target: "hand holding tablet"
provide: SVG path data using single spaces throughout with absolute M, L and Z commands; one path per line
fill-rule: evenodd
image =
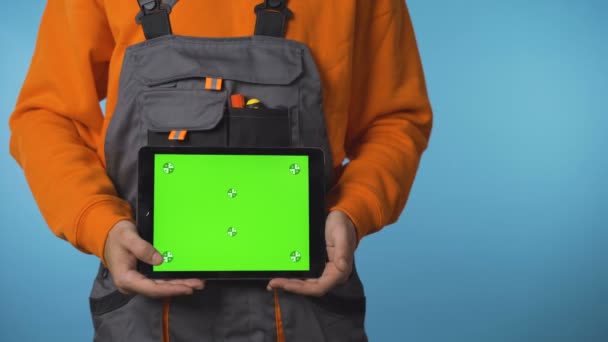
M 151 278 L 258 279 L 280 278 L 317 278 L 325 267 L 326 257 L 324 233 L 325 217 L 323 171 L 324 162 L 322 150 L 305 148 L 232 148 L 144 147 L 139 153 L 139 192 L 137 208 L 137 221 L 140 235 L 163 255 L 162 265 L 154 266 L 144 262 L 139 262 L 139 271 Z
M 192 294 L 194 290 L 201 290 L 204 286 L 204 281 L 197 279 L 180 279 L 168 281 L 152 280 L 136 271 L 137 260 L 157 265 L 162 263 L 162 256 L 147 242 L 140 238 L 134 224 L 129 221 L 123 220 L 114 225 L 109 233 L 105 244 L 104 253 L 105 265 L 109 270 L 119 291 L 123 293 L 137 293 L 152 297 L 166 297 Z
M 267 287 L 268 290 L 281 289 L 298 294 L 312 296 L 322 296 L 336 286 L 347 281 L 353 270 L 354 254 L 357 243 L 357 235 L 354 225 L 347 215 L 339 211 L 332 211 L 328 216 L 325 229 L 328 259 L 322 274 L 319 278 L 302 280 L 300 279 L 290 279 L 280 278 L 271 280 Z

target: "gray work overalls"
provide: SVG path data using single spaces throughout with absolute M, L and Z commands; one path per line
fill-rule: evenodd
M 108 174 L 114 183 L 120 196 L 136 208 L 137 186 L 137 155 L 139 148 L 146 145 L 225 146 L 256 147 L 281 146 L 322 148 L 326 157 L 325 184 L 333 185 L 332 157 L 325 126 L 320 76 L 307 45 L 282 38 L 290 12 L 283 0 L 267 0 L 256 7 L 257 19 L 255 35 L 248 37 L 213 39 L 172 35 L 168 14 L 176 1 L 139 0 L 141 10 L 138 20 L 142 24 L 147 40 L 126 49 L 121 72 L 118 101 L 105 138 L 105 153 Z M 321 298 L 307 297 L 279 291 L 276 302 L 273 292 L 266 291 L 267 281 L 208 281 L 205 289 L 189 296 L 171 298 L 169 305 L 166 299 L 153 299 L 138 295 L 124 295 L 117 290 L 107 269 L 101 265 L 93 286 L 90 301 L 95 331 L 95 341 L 156 342 L 224 341 L 263 342 L 277 341 L 282 332 L 287 342 L 354 342 L 367 340 L 363 327 L 365 311 L 365 300 L 362 285 L 355 271 L 348 281 Z M 230 95 L 237 93 L 260 99 L 272 111 L 254 112 L 233 108 L 228 104 Z M 183 129 L 188 131 L 186 140 L 177 142 L 167 139 L 169 131 Z M 277 307 L 280 312 L 282 327 L 277 318 Z M 221 78 L 221 88 L 216 86 Z

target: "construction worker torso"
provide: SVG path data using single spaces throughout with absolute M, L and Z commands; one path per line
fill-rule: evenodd
M 157 2 L 142 0 L 134 31 L 119 32 L 124 25 L 107 18 L 119 45 L 128 42 L 126 48 L 112 57 L 110 68 L 120 68 L 120 79 L 108 84 L 118 86 L 116 99 L 109 99 L 102 154 L 108 173 L 119 195 L 135 208 L 137 196 L 137 152 L 143 146 L 268 147 L 315 147 L 323 150 L 326 157 L 325 180 L 329 187 L 334 183 L 336 171 L 345 155 L 334 153 L 329 142 L 325 108 L 342 108 L 339 95 L 324 105 L 322 81 L 317 66 L 325 53 L 318 51 L 316 57 L 310 52 L 318 36 L 329 35 L 338 45 L 346 27 L 315 27 L 314 9 L 321 1 L 298 0 L 284 1 L 197 1 L 189 0 Z M 342 285 L 320 299 L 266 290 L 266 281 L 208 281 L 205 289 L 189 296 L 166 299 L 153 299 L 138 295 L 125 295 L 117 290 L 107 269 L 101 265 L 91 293 L 91 305 L 96 341 L 173 341 L 265 341 L 314 342 L 365 341 L 364 322 L 365 302 L 362 286 L 356 272 Z M 253 118 L 241 115 L 229 106 L 230 94 L 244 94 L 249 98 L 260 99 L 265 107 L 283 110 L 283 115 Z M 136 21 L 137 8 L 134 1 L 111 2 L 106 11 L 112 13 L 118 10 L 133 14 L 126 17 Z M 174 130 L 187 130 L 187 138 L 176 142 L 168 137 Z M 335 64 L 334 78 L 344 73 L 344 82 L 348 82 L 343 66 Z M 351 15 L 345 7 L 329 15 Z M 323 61 L 325 68 L 332 69 L 327 60 Z M 147 39 L 141 42 L 141 32 Z

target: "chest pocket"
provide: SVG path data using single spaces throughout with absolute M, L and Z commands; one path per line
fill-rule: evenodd
M 143 87 L 138 98 L 143 135 L 147 138 L 145 144 L 153 146 L 247 147 L 286 147 L 299 145 L 299 88 L 296 81 L 302 72 L 301 56 L 297 53 L 284 48 L 278 49 L 274 46 L 240 45 L 223 45 L 219 48 L 211 44 L 190 51 L 185 44 L 157 51 L 152 46 L 139 58 L 138 75 Z M 230 98 L 237 93 L 248 99 L 258 99 L 263 104 L 258 108 L 233 108 Z M 179 136 L 180 131 L 186 132 Z M 208 87 L 213 82 L 213 88 Z

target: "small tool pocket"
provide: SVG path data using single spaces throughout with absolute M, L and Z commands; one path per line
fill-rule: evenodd
M 142 93 L 142 115 L 143 127 L 147 133 L 148 146 L 192 146 L 223 147 L 227 145 L 227 125 L 224 116 L 226 105 L 226 91 L 209 91 L 198 89 L 156 89 Z M 171 139 L 171 132 L 177 130 L 186 131 L 181 139 Z
M 229 146 L 234 147 L 287 147 L 291 145 L 290 128 L 290 118 L 288 109 L 271 109 L 263 108 L 259 109 L 241 108 L 230 108 L 228 117 L 229 127 Z

